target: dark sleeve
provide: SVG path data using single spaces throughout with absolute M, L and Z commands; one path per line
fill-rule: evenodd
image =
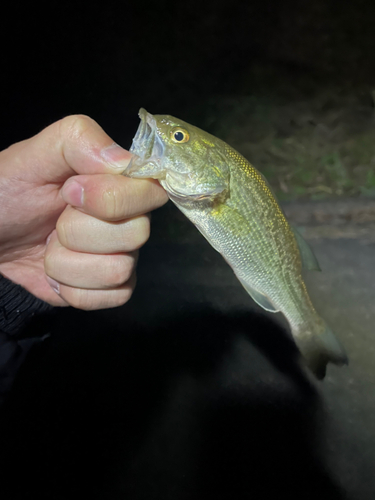
M 32 345 L 43 340 L 46 336 L 38 336 L 38 332 L 25 338 L 21 335 L 30 320 L 35 316 L 52 309 L 52 306 L 38 299 L 19 285 L 13 283 L 0 274 L 0 404 L 2 403 L 11 386 L 18 369 L 22 363 Z

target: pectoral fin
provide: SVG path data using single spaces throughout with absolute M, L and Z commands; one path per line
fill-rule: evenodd
M 266 295 L 260 292 L 251 286 L 247 283 L 240 279 L 239 280 L 243 286 L 255 302 L 264 309 L 270 312 L 274 313 L 279 312 L 274 306 Z
M 295 236 L 300 252 L 302 263 L 302 267 L 309 270 L 321 271 L 318 261 L 311 248 L 296 228 L 291 226 L 291 228 Z

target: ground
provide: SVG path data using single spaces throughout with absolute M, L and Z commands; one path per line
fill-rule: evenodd
M 301 76 L 294 78 L 279 71 L 262 66 L 258 72 L 253 70 L 248 78 L 244 78 L 243 87 L 249 86 L 253 92 L 238 91 L 232 95 L 212 96 L 204 122 L 207 128 L 234 147 L 253 163 L 269 180 L 280 200 L 307 199 L 321 199 L 354 196 L 375 197 L 375 112 L 374 107 L 375 89 L 368 85 L 347 86 L 336 84 L 320 84 L 311 76 Z M 279 81 L 277 87 L 272 84 L 275 80 Z

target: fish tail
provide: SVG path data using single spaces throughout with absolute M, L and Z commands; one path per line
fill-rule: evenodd
M 308 366 L 318 379 L 324 379 L 326 372 L 326 365 L 331 362 L 337 365 L 341 365 L 348 364 L 348 359 L 344 348 L 328 326 L 323 321 L 323 326 L 320 321 L 319 333 L 311 332 L 311 327 L 301 328 L 293 332 L 294 339 L 300 351 L 304 357 Z

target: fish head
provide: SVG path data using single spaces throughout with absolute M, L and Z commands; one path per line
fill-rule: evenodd
M 149 178 L 158 179 L 171 198 L 180 200 L 191 199 L 215 198 L 219 195 L 223 195 L 229 188 L 229 170 L 225 155 L 225 143 L 198 128 L 178 119 L 168 115 L 152 115 L 142 108 L 138 114 L 141 120 L 130 150 L 134 155 L 124 175 L 135 178 Z

